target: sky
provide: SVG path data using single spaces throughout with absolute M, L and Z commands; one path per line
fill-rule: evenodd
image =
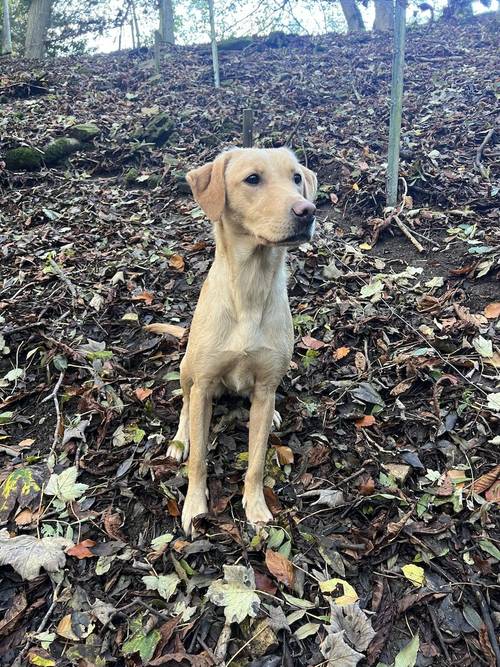
M 316 17 L 311 12 L 309 6 L 299 0 L 294 5 L 294 14 L 304 28 L 311 34 L 319 34 L 324 32 L 324 25 L 321 19 L 320 11 Z M 98 52 L 105 53 L 117 50 L 119 43 L 119 28 L 101 36 L 97 36 L 89 40 L 89 47 Z M 198 43 L 209 42 L 208 24 L 205 30 L 195 30 L 186 38 L 177 40 L 181 43 Z M 252 4 L 250 3 L 240 12 L 241 16 L 235 14 L 234 19 L 236 24 L 241 18 L 240 29 L 236 28 L 234 32 L 242 34 L 251 34 L 246 17 Z M 125 25 L 122 33 L 121 48 L 126 49 L 132 47 L 132 39 L 130 27 Z M 370 27 L 373 23 L 374 11 L 371 2 L 368 9 L 361 8 L 366 27 Z M 149 21 L 141 21 L 141 29 L 146 34 L 151 34 L 157 27 L 156 22 L 150 19 Z M 339 5 L 328 5 L 330 10 L 338 20 L 340 26 L 345 22 Z M 488 10 L 477 0 L 473 4 L 474 13 L 481 13 Z M 447 4 L 447 0 L 434 0 L 433 4 L 437 11 Z M 490 11 L 498 9 L 500 0 L 492 0 Z M 116 6 L 117 8 L 122 5 L 121 0 L 110 0 L 110 7 Z M 225 2 L 225 0 L 214 0 L 216 13 L 218 3 Z M 408 12 L 409 18 L 413 12 Z M 428 11 L 423 16 L 428 17 Z

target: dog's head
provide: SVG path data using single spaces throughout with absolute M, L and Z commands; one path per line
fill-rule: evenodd
M 258 244 L 269 245 L 295 246 L 311 239 L 315 222 L 314 214 L 316 209 L 313 203 L 316 195 L 317 179 L 315 173 L 300 164 L 294 154 L 288 148 L 268 149 L 249 149 L 233 149 L 221 154 L 212 162 L 191 171 L 186 175 L 196 200 L 209 218 L 215 222 L 223 220 L 234 227 L 235 232 L 254 236 Z

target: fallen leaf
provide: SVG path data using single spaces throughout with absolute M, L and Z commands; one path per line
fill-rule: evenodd
M 492 486 L 500 475 L 500 464 L 499 464 L 473 482 L 472 486 L 474 493 L 481 494 Z
M 154 323 L 142 326 L 144 331 L 156 334 L 168 334 L 180 339 L 185 335 L 186 329 L 183 327 L 166 323 Z
M 22 467 L 10 473 L 0 487 L 0 522 L 6 522 L 15 506 L 22 508 L 35 504 L 39 502 L 44 476 L 40 469 L 33 467 Z
M 333 355 L 336 361 L 338 361 L 344 358 L 350 353 L 351 349 L 352 348 L 346 347 L 340 347 L 335 350 L 334 351 Z M 363 358 L 364 360 L 364 355 Z
M 157 645 L 161 638 L 161 634 L 156 628 L 147 633 L 142 624 L 142 614 L 132 619 L 130 623 L 130 633 L 129 637 L 124 643 L 122 647 L 122 651 L 125 656 L 138 653 L 141 659 L 143 664 L 148 664 L 153 655 Z
M 485 498 L 488 502 L 493 503 L 500 503 L 500 480 L 496 481 L 485 494 Z
M 364 415 L 363 417 L 357 420 L 355 420 L 355 425 L 357 429 L 361 429 L 366 428 L 372 426 L 376 423 L 376 418 L 371 415 Z
M 217 580 L 210 585 L 207 592 L 207 596 L 209 600 L 218 606 L 224 607 L 225 618 L 228 623 L 241 623 L 248 617 L 255 617 L 260 609 L 260 601 L 259 597 L 255 592 L 256 587 L 254 574 L 252 568 L 241 566 L 232 566 L 224 565 L 224 580 Z
M 408 564 L 401 567 L 404 576 L 417 588 L 422 587 L 425 582 L 425 572 L 423 568 L 413 564 Z
M 375 482 L 373 478 L 369 477 L 368 479 L 360 484 L 358 488 L 360 494 L 364 496 L 368 496 L 373 494 L 375 490 Z
M 489 304 L 484 308 L 484 314 L 487 319 L 495 319 L 499 317 L 500 317 L 500 302 L 493 302 Z
M 318 350 L 326 346 L 326 343 L 323 342 L 310 336 L 305 336 L 301 339 L 304 346 L 309 349 Z
M 56 665 L 55 659 L 51 657 L 49 653 L 43 649 L 34 647 L 30 649 L 27 655 L 28 662 L 39 667 L 52 667 Z
M 94 553 L 89 549 L 97 544 L 95 541 L 90 539 L 87 539 L 73 546 L 66 550 L 66 554 L 80 559 L 96 557 Z
M 64 566 L 66 559 L 64 549 L 71 545 L 72 541 L 59 537 L 47 537 L 39 539 L 33 536 L 25 535 L 11 538 L 7 530 L 3 529 L 0 533 L 0 565 L 11 565 L 23 579 L 30 581 L 38 576 L 42 567 L 48 572 L 57 572 Z
M 170 257 L 169 262 L 169 266 L 174 269 L 178 271 L 183 272 L 185 268 L 185 264 L 184 259 L 181 255 L 177 254 L 175 254 Z
M 481 357 L 488 358 L 493 357 L 493 347 L 491 339 L 485 339 L 483 336 L 479 335 L 472 340 L 473 348 L 479 353 Z
M 78 470 L 74 465 L 66 469 L 59 474 L 53 473 L 50 478 L 44 491 L 48 495 L 56 496 L 61 502 L 65 503 L 73 501 L 79 498 L 87 490 L 88 485 L 76 482 Z
M 135 301 L 144 301 L 147 305 L 151 305 L 153 301 L 153 294 L 147 291 L 144 291 L 132 296 L 132 300 Z
M 391 476 L 402 483 L 404 483 L 408 475 L 411 470 L 411 466 L 402 464 L 384 464 L 384 468 L 388 471 Z
M 76 426 L 65 429 L 62 440 L 62 445 L 65 445 L 69 441 L 73 439 L 78 440 L 86 441 L 85 431 L 92 421 L 90 420 L 81 420 Z
M 271 574 L 276 577 L 277 580 L 283 583 L 290 588 L 292 588 L 295 582 L 295 572 L 293 564 L 284 556 L 278 552 L 268 549 L 265 557 L 266 565 Z
M 321 652 L 327 661 L 325 667 L 356 667 L 359 661 L 364 658 L 364 655 L 356 651 L 347 644 L 344 640 L 344 631 L 333 633 L 329 633 L 320 645 Z
M 153 389 L 143 388 L 137 388 L 134 393 L 139 400 L 143 402 L 144 401 L 153 393 Z
M 32 444 L 36 443 L 35 442 L 35 439 L 29 438 L 28 439 L 24 439 L 18 443 L 18 446 L 21 448 L 30 448 Z
M 394 667 L 415 667 L 419 646 L 419 637 L 418 633 L 413 636 L 411 641 L 399 652 L 395 659 Z
M 344 495 L 341 490 L 329 489 L 326 490 L 314 489 L 313 490 L 302 493 L 300 497 L 310 497 L 319 496 L 317 500 L 310 504 L 314 505 L 323 505 L 334 508 L 344 503 Z
M 162 598 L 168 601 L 176 591 L 178 586 L 180 583 L 180 579 L 176 573 L 172 573 L 167 575 L 151 575 L 143 576 L 142 579 L 148 590 L 156 590 Z
M 331 607 L 331 612 L 330 625 L 325 628 L 330 633 L 344 632 L 347 639 L 354 648 L 359 651 L 365 651 L 375 635 L 371 622 L 365 612 L 361 610 L 358 604 L 352 604 L 340 606 L 330 601 Z
M 286 446 L 280 446 L 275 447 L 277 455 L 278 460 L 281 465 L 285 465 L 289 464 L 290 465 L 294 463 L 294 456 L 293 452 L 290 447 Z
M 171 498 L 167 500 L 167 510 L 169 515 L 173 517 L 177 517 L 181 515 L 181 513 L 178 504 L 176 500 L 172 498 Z
M 340 593 L 340 595 L 333 600 L 336 605 L 348 605 L 356 603 L 359 598 L 354 588 L 345 580 L 338 578 L 333 578 L 326 581 L 320 582 L 320 590 L 324 593 Z

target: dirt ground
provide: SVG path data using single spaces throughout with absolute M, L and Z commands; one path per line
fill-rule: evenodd
M 386 36 L 290 38 L 278 48 L 258 40 L 243 50 L 221 51 L 221 90 L 212 89 L 209 49 L 176 47 L 163 53 L 159 74 L 148 51 L 33 62 L 5 61 L 0 76 L 0 484 L 0 663 L 7 665 L 222 665 L 262 667 L 381 665 L 418 666 L 494 666 L 499 659 L 498 504 L 500 497 L 499 291 L 498 134 L 495 82 L 499 24 L 488 16 L 465 23 L 441 23 L 409 31 L 402 140 L 402 183 L 398 219 L 413 237 L 410 241 L 383 206 L 388 123 L 391 44 Z M 289 254 L 289 290 L 296 335 L 294 359 L 277 395 L 283 426 L 271 435 L 266 471 L 266 497 L 275 521 L 256 535 L 245 522 L 240 498 L 246 463 L 248 403 L 232 396 L 219 400 L 213 412 L 209 466 L 210 512 L 198 521 L 199 538 L 187 542 L 179 522 L 186 486 L 186 469 L 164 456 L 180 412 L 178 372 L 195 303 L 214 252 L 210 226 L 187 192 L 184 173 L 240 141 L 241 114 L 246 106 L 255 109 L 255 144 L 274 147 L 288 142 L 319 176 L 318 232 L 313 242 Z M 21 145 L 42 149 L 53 139 L 67 136 L 76 123 L 94 123 L 99 132 L 63 162 L 29 171 L 8 168 L 8 151 Z M 163 123 L 164 132 L 153 136 L 150 122 Z

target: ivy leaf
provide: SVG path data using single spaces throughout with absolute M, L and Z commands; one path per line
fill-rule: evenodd
M 146 634 L 142 624 L 142 615 L 132 619 L 130 626 L 131 634 L 128 640 L 122 645 L 122 651 L 125 656 L 138 653 L 143 663 L 146 664 L 151 660 L 157 645 L 161 638 L 160 632 L 155 629 Z
M 57 572 L 64 566 L 66 558 L 64 549 L 72 545 L 72 541 L 59 537 L 46 537 L 41 539 L 28 535 L 24 535 L 11 538 L 6 529 L 0 531 L 0 565 L 11 565 L 23 579 L 30 581 L 38 576 L 42 567 L 48 572 Z
M 156 590 L 162 598 L 168 601 L 175 592 L 180 582 L 178 575 L 175 572 L 168 575 L 153 575 L 143 576 L 142 579 L 148 590 Z
M 73 501 L 80 497 L 87 490 L 88 485 L 80 483 L 76 483 L 78 473 L 78 469 L 74 466 L 65 469 L 62 473 L 57 474 L 53 472 L 45 488 L 45 494 L 54 496 L 62 502 L 65 503 Z
M 218 580 L 212 583 L 208 589 L 207 593 L 208 599 L 218 606 L 224 607 L 225 616 L 228 623 L 236 622 L 241 623 L 248 617 L 255 617 L 259 611 L 260 605 L 260 600 L 254 589 L 256 588 L 254 573 L 252 569 L 242 566 L 232 566 L 224 565 L 224 580 Z

